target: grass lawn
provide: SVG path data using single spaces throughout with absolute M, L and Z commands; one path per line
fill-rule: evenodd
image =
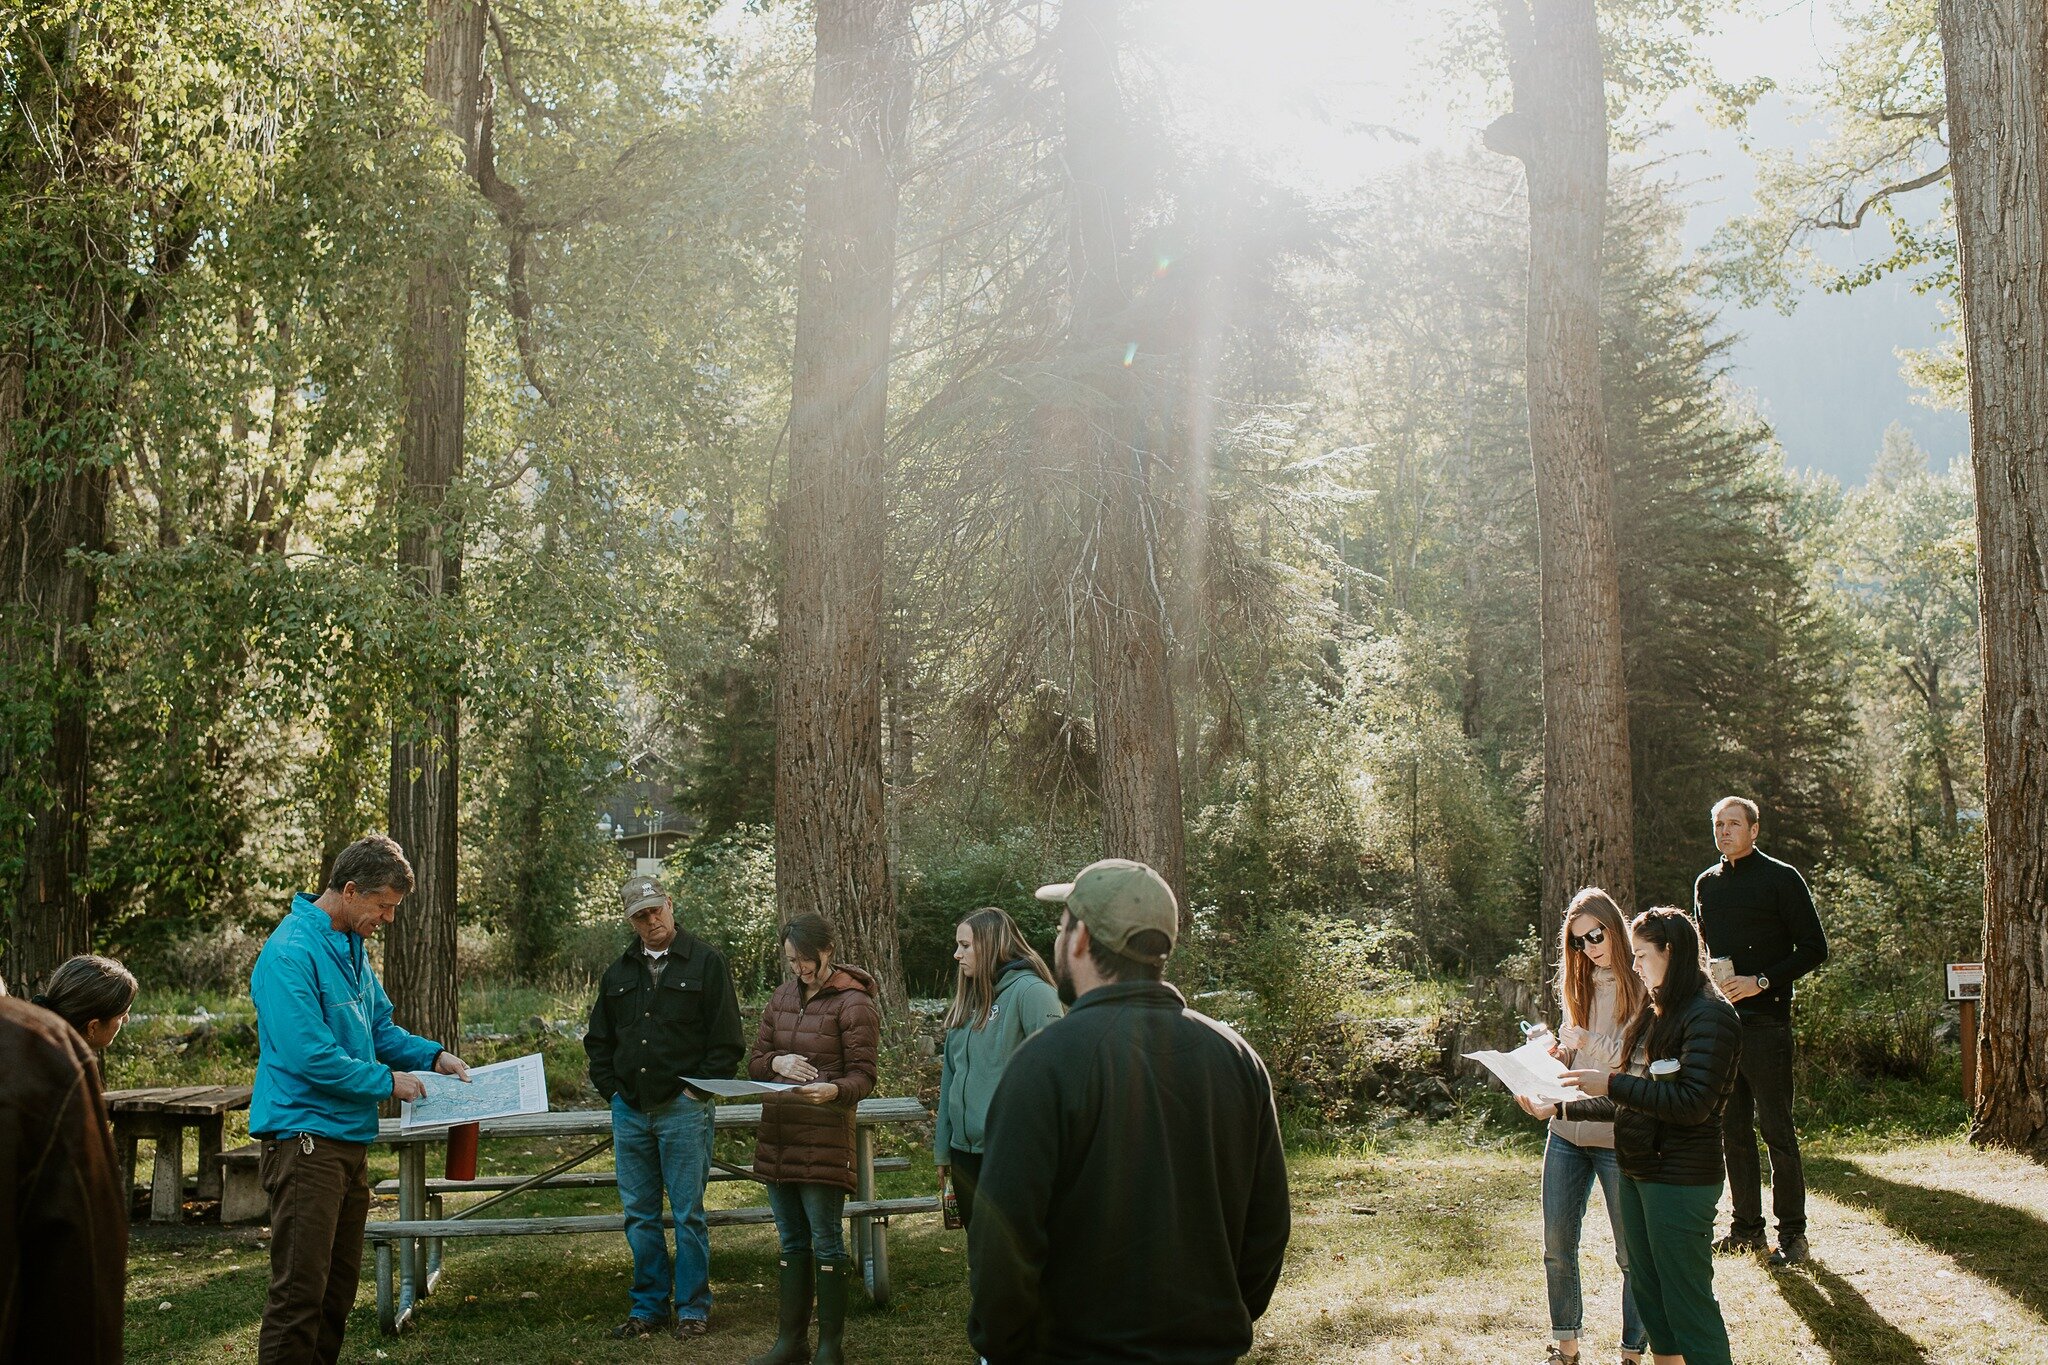
M 1869 1086 L 1837 1110 L 1833 1126 L 1808 1138 L 1814 1265 L 1776 1274 L 1754 1259 L 1721 1260 L 1717 1284 L 1741 1362 L 1854 1365 L 2037 1365 L 2048 1360 L 2048 1171 L 2018 1158 L 1975 1151 L 1954 1136 L 1960 1108 L 1928 1090 Z M 1251 1359 L 1263 1362 L 1540 1362 L 1546 1325 L 1537 1200 L 1539 1153 L 1534 1124 L 1502 1120 L 1498 1106 L 1468 1101 L 1453 1122 L 1395 1124 L 1362 1137 L 1324 1138 L 1292 1159 L 1296 1227 L 1286 1272 Z M 714 1335 L 698 1343 L 610 1341 L 607 1329 L 624 1316 L 630 1263 L 622 1238 L 601 1236 L 452 1244 L 444 1279 L 403 1338 L 380 1337 L 367 1279 L 351 1322 L 344 1360 L 525 1365 L 529 1362 L 741 1361 L 773 1337 L 773 1232 L 747 1228 L 714 1230 Z M 129 1359 L 137 1365 L 200 1365 L 252 1359 L 268 1264 L 261 1230 L 136 1225 L 130 1262 Z M 877 1365 L 968 1364 L 964 1238 L 929 1216 L 901 1220 L 890 1230 L 895 1299 L 888 1311 L 857 1309 L 848 1332 L 856 1359 Z M 1584 1248 L 1590 1362 L 1615 1360 L 1620 1287 L 1597 1194 Z M 195 1067 L 163 1056 L 169 1025 L 141 1033 L 112 1084 L 167 1083 Z M 517 1213 L 616 1211 L 610 1190 L 527 1196 Z M 486 1169 L 536 1170 L 555 1155 L 547 1143 L 485 1145 Z M 929 1159 L 904 1141 L 918 1169 L 882 1177 L 885 1195 L 929 1189 Z M 719 1185 L 713 1201 L 753 1202 L 745 1187 Z M 393 1174 L 391 1155 L 381 1152 L 377 1175 Z M 394 1216 L 387 1200 L 371 1216 Z

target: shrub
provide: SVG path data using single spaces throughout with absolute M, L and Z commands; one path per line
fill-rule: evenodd
M 1924 850 L 1916 862 L 1902 857 L 1824 871 L 1814 877 L 1813 890 L 1830 942 L 1830 960 L 1798 985 L 1798 1027 L 1809 1065 L 1843 1068 L 1860 1077 L 1926 1078 L 1936 1061 L 1937 1036 L 1954 1010 L 1945 1000 L 1944 964 L 1978 956 L 1982 929 L 1982 832 L 1972 828 L 1951 843 Z

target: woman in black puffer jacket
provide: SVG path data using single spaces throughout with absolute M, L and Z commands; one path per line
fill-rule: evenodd
M 1635 967 L 1652 993 L 1652 1008 L 1630 1033 L 1626 1073 L 1594 1069 L 1567 1072 L 1567 1078 L 1591 1098 L 1564 1103 L 1560 1115 L 1570 1120 L 1613 1121 L 1621 1184 L 1621 1226 L 1637 1303 L 1658 1365 L 1732 1365 L 1729 1338 L 1713 1288 L 1712 1231 L 1724 1175 L 1719 1121 L 1737 1076 L 1741 1039 L 1738 1015 L 1712 981 L 1701 940 L 1690 916 L 1677 908 L 1657 907 L 1638 915 L 1631 925 Z

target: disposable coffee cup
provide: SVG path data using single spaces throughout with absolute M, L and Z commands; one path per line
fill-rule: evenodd
M 1679 1074 L 1681 1068 L 1678 1060 L 1674 1058 L 1664 1058 L 1653 1061 L 1649 1068 L 1649 1075 L 1656 1080 L 1671 1080 Z
M 1736 975 L 1734 963 L 1731 957 L 1715 957 L 1710 960 L 1710 973 L 1717 986 L 1725 987 Z

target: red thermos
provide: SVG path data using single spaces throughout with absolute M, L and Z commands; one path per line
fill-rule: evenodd
M 449 1180 L 470 1181 L 476 1178 L 480 1124 L 473 1122 L 454 1126 L 448 1130 L 444 1178 Z

